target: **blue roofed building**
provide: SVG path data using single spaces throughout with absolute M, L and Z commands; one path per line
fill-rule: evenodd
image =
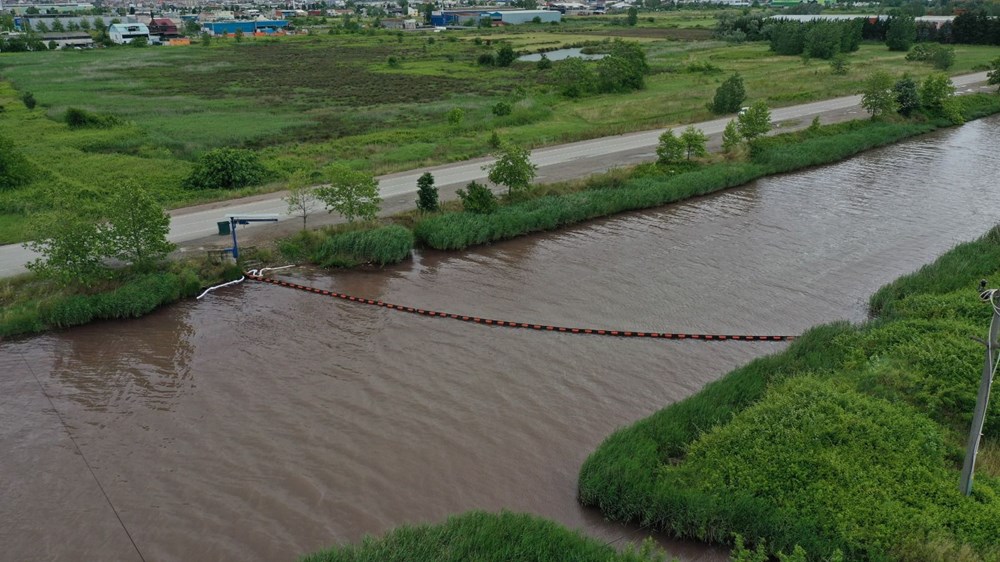
M 235 34 L 239 31 L 247 35 L 258 33 L 273 34 L 288 27 L 288 20 L 253 20 L 251 21 L 223 21 L 207 22 L 202 24 L 202 30 L 212 35 L 220 35 Z

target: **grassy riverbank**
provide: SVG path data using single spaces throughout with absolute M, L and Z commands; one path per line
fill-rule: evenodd
M 875 318 L 863 326 L 836 324 L 814 328 L 783 353 L 753 361 L 692 396 L 613 434 L 585 461 L 580 473 L 579 496 L 582 504 L 598 506 L 608 518 L 637 523 L 698 540 L 727 543 L 735 533 L 763 540 L 770 551 L 801 545 L 813 556 L 826 557 L 839 548 L 849 560 L 962 561 L 1000 561 L 1000 456 L 994 443 L 1000 433 L 1000 403 L 994 400 L 987 415 L 986 444 L 977 469 L 974 494 L 967 499 L 958 493 L 959 470 L 982 367 L 983 347 L 968 338 L 985 333 L 992 311 L 973 290 L 981 277 L 1000 284 L 1000 228 L 980 239 L 957 247 L 932 264 L 881 289 L 870 301 Z
M 80 325 L 99 320 L 135 318 L 145 315 L 162 306 L 196 295 L 206 286 L 237 278 L 241 275 L 239 268 L 207 260 L 170 263 L 158 271 L 142 272 L 119 270 L 89 286 L 77 285 L 63 285 L 49 279 L 43 279 L 33 274 L 0 280 L 0 339 Z
M 619 552 L 612 547 L 555 523 L 535 516 L 505 512 L 494 514 L 482 512 L 469 512 L 449 519 L 441 524 L 400 527 L 379 538 L 366 538 L 361 545 L 337 547 L 304 557 L 301 562 L 468 562 L 511 562 L 654 562 L 661 559 L 650 549 Z

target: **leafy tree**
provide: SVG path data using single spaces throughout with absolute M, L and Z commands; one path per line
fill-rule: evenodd
M 990 70 L 987 75 L 988 78 L 987 83 L 989 85 L 996 85 L 1000 86 L 1000 56 L 991 61 L 990 66 Z M 1000 92 L 1000 87 L 998 87 L 998 92 Z
M 91 28 L 91 24 L 90 20 L 84 18 L 80 20 L 79 24 L 79 28 L 84 31 L 89 31 Z
M 64 24 L 60 20 L 56 19 L 53 23 L 51 28 L 53 32 L 62 32 L 66 31 Z
M 209 151 L 200 157 L 190 175 L 184 181 L 186 187 L 197 189 L 236 189 L 248 186 L 257 185 L 263 182 L 265 178 L 265 170 L 256 153 L 248 149 L 220 148 Z
M 303 223 L 302 230 L 306 229 L 308 216 L 317 206 L 319 201 L 315 187 L 311 185 L 310 177 L 304 170 L 296 170 L 291 176 L 288 181 L 288 194 L 282 198 L 287 205 L 288 213 L 301 216 Z
M 497 50 L 495 61 L 496 66 L 503 67 L 507 67 L 511 65 L 517 57 L 513 49 L 510 45 L 505 43 Z
M 64 285 L 77 284 L 88 286 L 105 277 L 107 270 L 103 267 L 104 245 L 97 223 L 91 220 L 67 213 L 61 213 L 36 220 L 34 226 L 40 237 L 24 245 L 41 256 L 26 265 L 29 270 L 43 277 L 51 278 Z
M 628 26 L 633 26 L 637 25 L 638 19 L 638 9 L 634 6 L 630 6 L 627 12 L 626 22 Z
M 37 102 L 33 95 L 33 92 L 27 91 L 22 94 L 21 99 L 25 106 L 29 110 L 33 110 L 36 106 Z
M 507 186 L 509 196 L 515 193 L 527 190 L 537 171 L 537 167 L 530 160 L 530 152 L 526 149 L 511 143 L 504 143 L 493 155 L 497 161 L 482 168 L 488 172 L 487 176 L 490 181 L 497 185 Z
M 830 64 L 833 74 L 838 75 L 845 75 L 849 73 L 850 62 L 846 54 L 842 53 L 839 53 L 832 58 Z
M 740 134 L 736 120 L 731 120 L 726 126 L 723 132 L 722 141 L 722 147 L 724 152 L 729 153 L 738 147 L 742 142 L 742 138 Z
M 737 118 L 737 127 L 742 138 L 749 142 L 751 142 L 764 135 L 771 130 L 770 111 L 765 101 L 758 101 L 751 104 L 747 110 L 740 113 Z
M 30 163 L 16 147 L 12 140 L 4 136 L 0 136 L 0 192 L 18 187 L 29 183 L 33 178 L 34 170 Z
M 167 240 L 170 222 L 170 217 L 159 203 L 147 192 L 133 183 L 125 183 L 116 190 L 108 202 L 105 213 L 107 222 L 99 231 L 102 242 L 105 246 L 104 255 L 138 267 L 148 267 L 163 259 L 175 246 Z
M 718 114 L 735 113 L 739 111 L 746 97 L 746 93 L 742 77 L 737 72 L 725 80 L 717 89 L 709 108 L 713 113 Z
M 571 57 L 557 63 L 553 74 L 556 82 L 559 86 L 561 94 L 570 98 L 576 98 L 591 92 L 595 89 L 597 77 L 593 68 L 580 58 Z
M 45 33 L 49 32 L 49 28 L 47 24 L 43 21 L 38 21 L 35 26 L 36 31 L 39 33 Z
M 498 202 L 496 197 L 490 189 L 483 185 L 473 181 L 467 185 L 466 190 L 459 189 L 457 193 L 463 205 L 463 209 L 467 212 L 478 214 L 489 214 L 495 212 L 498 207 Z
M 450 110 L 447 114 L 447 119 L 449 124 L 456 127 L 460 126 L 464 118 L 465 113 L 463 109 L 457 107 Z
M 883 71 L 876 71 L 869 76 L 865 82 L 862 94 L 861 106 L 870 113 L 873 119 L 880 115 L 894 112 L 896 109 L 896 103 L 895 94 L 893 90 L 894 82 L 892 76 Z
M 675 163 L 680 161 L 684 158 L 685 144 L 681 139 L 675 136 L 674 132 L 670 128 L 660 135 L 658 145 L 656 151 L 658 158 L 658 163 L 665 164 Z
M 552 61 L 543 53 L 542 53 L 539 60 L 536 64 L 536 68 L 539 70 L 549 70 L 552 66 Z
M 680 138 L 685 148 L 687 160 L 689 160 L 693 157 L 702 157 L 707 155 L 706 144 L 708 139 L 703 131 L 692 126 L 688 126 L 681 135 Z
M 357 218 L 365 220 L 373 220 L 377 215 L 382 201 L 378 189 L 378 181 L 370 174 L 352 169 L 342 164 L 333 164 L 326 167 L 324 171 L 329 185 L 316 189 L 317 196 L 326 206 L 329 212 L 336 211 L 351 223 Z
M 438 190 L 434 184 L 434 177 L 430 172 L 426 172 L 417 179 L 418 194 L 418 198 L 416 202 L 418 209 L 425 212 L 433 212 L 439 210 L 438 195 Z
M 496 130 L 492 131 L 488 141 L 489 146 L 494 149 L 497 149 L 501 147 L 503 142 Z
M 615 40 L 609 54 L 598 62 L 598 85 L 601 92 L 609 93 L 636 90 L 644 88 L 644 76 L 649 73 L 649 67 L 644 52 L 638 43 Z
M 432 21 L 433 7 L 433 3 L 426 3 L 423 7 L 423 12 L 425 23 L 430 24 Z
M 935 68 L 942 71 L 947 70 L 953 66 L 955 61 L 955 53 L 954 48 L 950 47 L 940 46 L 933 54 L 931 62 Z
M 901 114 L 908 117 L 915 111 L 920 109 L 921 104 L 916 81 L 909 76 L 905 76 L 894 84 L 893 90 L 897 107 L 897 111 Z
M 961 113 L 955 103 L 954 96 L 956 89 L 948 76 L 942 73 L 935 73 L 926 77 L 920 86 L 919 94 L 922 105 L 932 114 L 945 117 L 956 123 L 964 121 Z
M 886 43 L 890 51 L 908 51 L 915 41 L 916 33 L 916 27 L 914 18 L 912 16 L 898 15 L 891 18 L 888 24 L 888 28 L 886 34 Z

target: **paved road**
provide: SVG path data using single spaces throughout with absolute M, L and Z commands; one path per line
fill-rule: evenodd
M 531 159 L 539 167 L 538 181 L 551 182 L 581 177 L 619 166 L 655 159 L 655 147 L 664 128 L 607 137 L 538 149 L 532 152 Z M 242 238 L 244 229 L 291 232 L 298 227 L 298 218 L 288 214 L 286 205 L 281 200 L 283 192 L 269 194 L 175 210 L 171 212 L 172 218 L 169 240 L 192 249 L 222 245 L 224 240 L 217 236 L 217 222 L 232 214 L 278 214 L 284 224 L 268 227 L 250 225 L 239 230 Z M 383 215 L 413 207 L 417 177 L 428 171 L 432 173 L 444 199 L 454 197 L 455 190 L 473 181 L 485 181 L 483 166 L 491 162 L 489 157 L 463 162 L 380 176 L 380 191 L 384 200 Z M 860 94 L 772 110 L 772 121 L 779 122 L 810 119 L 817 115 L 824 115 L 824 121 L 839 120 L 861 116 Z M 19 244 L 0 246 L 0 278 L 25 272 L 24 265 L 36 256 Z M 952 77 L 960 92 L 971 91 L 987 80 L 986 72 Z M 732 116 L 694 124 L 708 135 L 718 137 Z M 310 225 L 336 222 L 340 219 L 321 211 L 310 218 Z

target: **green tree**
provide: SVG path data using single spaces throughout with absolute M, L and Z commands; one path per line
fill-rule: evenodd
M 883 114 L 888 114 L 896 111 L 896 103 L 895 94 L 893 90 L 894 82 L 892 76 L 883 71 L 876 71 L 869 76 L 866 80 L 863 87 L 861 104 L 864 109 L 870 113 L 873 119 Z
M 916 27 L 914 18 L 912 16 L 898 15 L 890 18 L 886 34 L 886 43 L 890 51 L 908 51 L 915 41 L 916 33 Z
M 742 77 L 737 72 L 725 80 L 716 90 L 713 100 L 709 106 L 710 111 L 717 114 L 735 113 L 739 111 L 746 97 L 746 93 Z
M 507 67 L 511 65 L 517 57 L 513 49 L 509 44 L 506 43 L 501 45 L 497 51 L 495 61 L 496 66 L 503 67 Z
M 82 18 L 79 22 L 79 26 L 81 30 L 85 31 L 89 31 L 91 28 L 91 21 L 85 18 Z
M 18 187 L 27 184 L 33 179 L 34 169 L 12 140 L 4 136 L 0 136 L 0 192 Z
M 378 181 L 370 174 L 352 169 L 342 164 L 332 164 L 324 169 L 325 175 L 329 185 L 316 189 L 317 196 L 326 206 L 329 212 L 337 211 L 351 223 L 357 218 L 365 220 L 373 220 L 377 216 L 382 200 L 379 194 Z
M 225 148 L 218 148 L 210 151 L 202 155 L 196 163 L 191 173 L 185 180 L 184 186 L 195 189 L 236 189 L 263 183 L 266 172 L 258 157 L 257 153 L 247 149 Z
M 201 44 L 206 47 L 210 46 L 212 42 L 213 38 L 211 34 L 207 32 L 201 32 Z
M 939 48 L 934 51 L 931 60 L 932 64 L 936 69 L 944 71 L 947 70 L 953 66 L 955 61 L 955 52 L 953 47 L 940 46 Z
M 65 32 L 66 30 L 64 24 L 58 18 L 53 23 L 51 28 L 53 32 Z
M 552 62 L 543 52 L 536 64 L 536 68 L 539 70 L 549 70 L 552 66 Z
M 644 52 L 638 43 L 616 40 L 613 44 L 609 54 L 598 62 L 597 72 L 599 90 L 606 93 L 621 92 L 641 89 L 645 87 L 644 78 L 649 72 L 649 67 Z
M 35 30 L 39 33 L 46 33 L 50 31 L 50 30 L 47 24 L 43 21 L 38 21 L 35 26 Z
M 425 23 L 430 24 L 432 21 L 433 7 L 433 3 L 427 3 L 423 5 L 423 12 Z
M 932 114 L 946 118 L 956 123 L 960 123 L 964 120 L 954 98 L 956 89 L 948 76 L 942 73 L 934 73 L 924 79 L 919 90 L 919 96 L 923 107 Z
M 135 38 L 128 44 L 132 47 L 139 48 L 147 47 L 149 45 L 149 41 L 148 37 L 144 36 L 140 36 Z
M 22 94 L 21 99 L 25 106 L 29 110 L 33 110 L 36 106 L 37 102 L 32 92 L 26 91 Z
M 845 75 L 849 73 L 850 62 L 846 54 L 842 53 L 839 53 L 832 58 L 830 64 L 833 74 L 838 75 Z
M 737 118 L 737 127 L 741 136 L 749 143 L 764 135 L 771 130 L 770 111 L 765 101 L 758 101 L 751 104 L 747 110 L 740 113 Z
M 638 9 L 634 6 L 630 6 L 627 12 L 626 22 L 628 26 L 633 26 L 637 25 L 638 19 Z
M 672 129 L 668 129 L 660 135 L 658 145 L 656 151 L 658 157 L 657 162 L 663 164 L 667 164 L 679 162 L 684 158 L 685 146 L 684 142 L 673 133 Z
M 484 166 L 483 170 L 488 171 L 487 178 L 496 185 L 502 185 L 508 188 L 508 196 L 527 190 L 536 174 L 538 168 L 530 160 L 530 152 L 526 149 L 511 143 L 503 143 L 493 155 L 496 159 L 494 163 Z
M 467 212 L 478 214 L 489 214 L 495 212 L 499 205 L 496 197 L 490 189 L 483 185 L 473 181 L 467 185 L 466 190 L 459 189 L 457 193 L 463 205 L 463 209 Z
M 493 106 L 491 111 L 494 115 L 499 117 L 509 115 L 513 110 L 512 106 L 509 102 L 505 101 L 499 101 Z
M 438 195 L 438 190 L 435 186 L 434 177 L 430 172 L 426 172 L 417 179 L 418 194 L 418 198 L 416 202 L 418 209 L 425 212 L 433 212 L 439 210 Z
M 463 109 L 457 107 L 450 110 L 447 114 L 447 120 L 449 124 L 455 127 L 460 126 L 464 118 L 465 113 Z
M 53 279 L 64 285 L 76 284 L 90 286 L 107 275 L 107 269 L 103 266 L 105 245 L 96 222 L 70 213 L 60 213 L 37 219 L 32 226 L 39 236 L 33 241 L 24 245 L 41 256 L 27 264 L 26 268 L 40 276 Z
M 893 88 L 898 112 L 903 115 L 908 117 L 915 111 L 920 110 L 921 104 L 917 84 L 915 80 L 909 76 L 905 76 L 896 82 Z
M 731 120 L 726 126 L 723 132 L 722 141 L 723 152 L 730 153 L 742 144 L 742 140 L 736 120 Z
M 297 170 L 291 174 L 287 184 L 288 190 L 288 194 L 282 198 L 287 205 L 288 213 L 302 217 L 303 222 L 302 229 L 306 229 L 308 215 L 317 207 L 319 200 L 317 196 L 316 189 L 312 184 L 310 176 L 303 170 Z
M 553 73 L 555 81 L 559 86 L 561 94 L 570 98 L 576 98 L 594 91 L 597 78 L 596 73 L 591 65 L 579 58 L 571 57 L 557 63 Z
M 116 189 L 107 204 L 105 213 L 107 222 L 100 230 L 100 236 L 105 247 L 104 255 L 137 267 L 146 268 L 165 258 L 168 253 L 174 249 L 174 245 L 166 240 L 169 232 L 170 216 L 151 194 L 133 183 L 125 183 Z
M 242 29 L 237 29 L 234 35 L 235 41 L 238 43 L 242 42 L 244 38 L 244 33 Z
M 689 160 L 693 157 L 702 157 L 707 155 L 706 144 L 708 139 L 703 131 L 692 126 L 688 126 L 681 135 L 680 138 L 685 148 L 687 160 Z
M 988 78 L 987 83 L 989 85 L 996 85 L 1000 86 L 1000 56 L 991 61 L 990 65 L 990 69 L 987 75 Z M 1000 93 L 1000 87 L 998 87 L 998 93 Z

